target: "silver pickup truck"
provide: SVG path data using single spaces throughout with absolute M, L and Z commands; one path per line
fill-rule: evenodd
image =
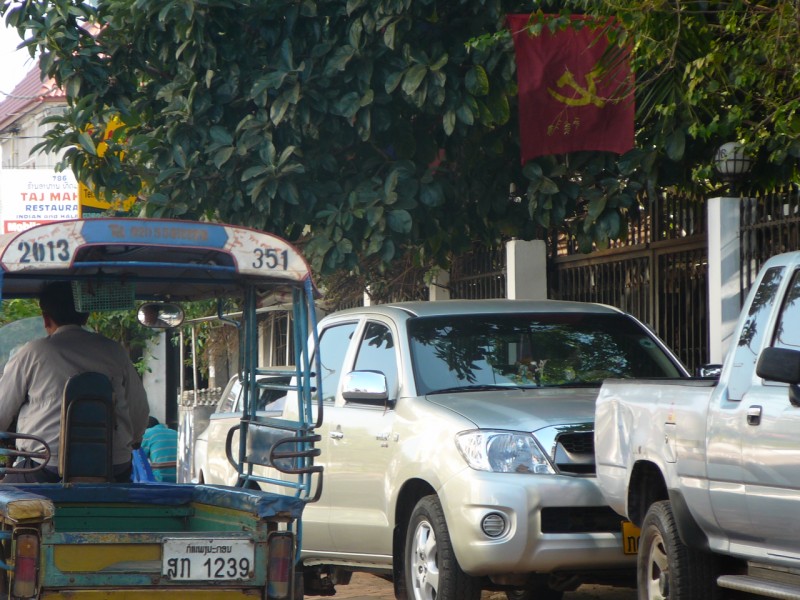
M 703 600 L 720 596 L 721 588 L 774 598 L 800 599 L 800 445 L 800 252 L 775 256 L 765 264 L 743 307 L 719 380 L 649 381 L 606 381 L 597 400 L 595 443 L 598 481 L 608 505 L 641 527 L 637 574 L 640 599 Z M 636 543 L 633 532 L 628 543 Z
M 639 321 L 613 308 L 583 303 L 496 300 L 399 303 L 353 309 L 326 316 L 319 324 L 324 400 L 319 461 L 326 473 L 320 501 L 305 507 L 302 556 L 307 595 L 330 593 L 335 584 L 346 582 L 351 571 L 370 571 L 393 579 L 398 599 L 475 600 L 483 589 L 506 590 L 508 598 L 553 600 L 584 582 L 633 583 L 635 555 L 624 551 L 620 517 L 609 508 L 599 492 L 594 473 L 593 432 L 594 402 L 602 380 L 609 377 L 676 377 L 687 374 L 673 354 Z M 296 403 L 286 402 L 288 419 Z

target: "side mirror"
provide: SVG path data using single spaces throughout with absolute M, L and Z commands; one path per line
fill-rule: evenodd
M 151 302 L 140 305 L 137 312 L 137 319 L 140 324 L 146 327 L 157 329 L 164 329 L 176 327 L 182 324 L 184 319 L 184 313 L 181 307 L 177 304 L 167 303 Z
M 714 379 L 719 379 L 721 374 L 722 366 L 724 365 L 718 364 L 705 364 L 697 367 L 697 376 L 701 378 Z
M 791 384 L 796 384 L 800 383 L 800 351 L 785 348 L 769 347 L 764 349 L 759 357 L 756 368 L 756 372 L 758 376 L 769 381 L 773 381 Z
M 768 381 L 774 381 L 789 384 L 789 402 L 796 407 L 800 407 L 800 370 L 800 351 L 784 348 L 769 347 L 763 350 L 756 365 L 756 375 Z
M 389 397 L 386 378 L 382 372 L 364 370 L 362 371 L 353 371 L 346 374 L 343 381 L 342 394 L 346 401 L 352 401 L 366 404 L 383 405 L 387 403 Z

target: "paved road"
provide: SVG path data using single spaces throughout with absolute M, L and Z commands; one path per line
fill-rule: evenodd
M 337 592 L 332 600 L 394 600 L 391 584 L 380 578 L 369 574 L 357 573 L 353 575 L 350 585 L 337 586 Z M 636 600 L 636 590 L 625 588 L 615 588 L 603 586 L 582 586 L 577 591 L 564 594 L 564 600 Z M 484 592 L 481 600 L 506 600 L 505 594 L 497 592 Z

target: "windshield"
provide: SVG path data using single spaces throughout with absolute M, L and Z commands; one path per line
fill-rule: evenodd
M 532 314 L 482 315 L 453 315 L 417 318 L 408 322 L 409 341 L 417 387 L 420 394 L 440 393 L 469 388 L 477 390 L 500 387 L 598 386 L 605 378 L 627 378 L 678 377 L 682 372 L 658 345 L 651 334 L 631 317 L 617 314 L 537 313 Z

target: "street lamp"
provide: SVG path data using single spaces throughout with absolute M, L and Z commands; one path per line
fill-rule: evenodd
M 735 192 L 734 183 L 750 171 L 752 164 L 752 160 L 744 151 L 743 145 L 737 142 L 728 142 L 719 147 L 714 160 L 716 170 L 724 181 L 728 184 L 729 189 L 732 194 Z

